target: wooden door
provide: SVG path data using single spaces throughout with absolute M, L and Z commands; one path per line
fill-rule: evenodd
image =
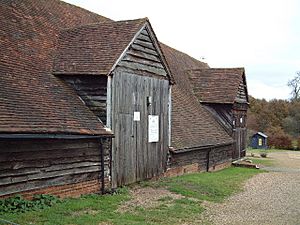
M 136 182 L 157 176 L 164 172 L 166 167 L 168 144 L 168 101 L 169 87 L 168 80 L 159 79 L 122 72 L 114 75 L 112 83 L 112 128 L 116 138 L 113 139 L 112 156 L 112 185 L 115 187 Z M 148 143 L 148 115 L 155 115 L 159 116 L 159 141 L 154 143 Z M 140 119 L 135 121 L 134 118 L 134 112 L 139 113 Z M 147 97 L 152 96 L 152 101 L 151 105 L 147 105 Z
M 233 155 L 233 159 L 237 159 L 245 156 L 246 146 L 246 128 L 236 128 L 234 132 L 234 138 L 236 142 L 234 151 Z

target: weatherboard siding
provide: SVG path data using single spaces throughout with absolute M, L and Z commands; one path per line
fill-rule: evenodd
M 112 156 L 112 165 L 113 169 L 112 182 L 113 187 L 131 183 L 161 175 L 166 170 L 169 135 L 169 94 L 170 82 L 158 52 L 147 30 L 146 29 L 141 32 L 133 43 L 128 49 L 121 60 L 117 65 L 112 74 L 111 89 L 111 110 L 112 114 L 111 121 L 112 130 L 115 136 L 113 140 Z M 154 143 L 148 143 L 148 115 L 155 115 L 159 116 L 159 141 Z M 134 121 L 133 116 L 135 112 L 140 112 L 140 121 Z M 152 101 L 151 105 L 147 105 L 147 97 L 151 97 Z
M 46 188 L 53 186 L 72 184 L 94 180 L 99 180 L 101 176 L 101 154 L 99 141 L 91 139 L 73 140 L 34 139 L 30 140 L 10 140 L 0 140 L 0 196 L 27 191 Z M 105 176 L 109 177 L 109 152 L 107 147 L 105 147 L 104 164 L 105 172 Z
M 246 85 L 245 86 L 244 81 L 241 81 L 239 85 L 237 95 L 235 101 L 243 103 L 246 103 L 247 102 L 247 98 Z
M 197 165 L 198 167 L 198 171 L 206 171 L 208 166 L 209 170 L 212 170 L 219 165 L 228 162 L 232 161 L 233 146 L 231 143 L 230 145 L 218 146 L 214 146 L 211 148 L 201 149 L 197 149 L 186 151 L 171 152 L 169 167 L 170 169 L 183 167 L 189 165 Z
M 129 48 L 119 64 L 118 65 L 119 67 L 123 67 L 125 70 L 133 72 L 137 74 L 149 76 L 154 76 L 158 77 L 161 76 L 167 80 L 167 75 L 166 71 L 159 54 L 153 42 L 149 33 L 146 28 L 137 36 L 137 37 Z
M 107 76 L 83 75 L 67 75 L 65 76 L 60 76 L 63 80 L 75 90 L 77 94 L 82 100 L 87 107 L 106 125 L 107 115 Z

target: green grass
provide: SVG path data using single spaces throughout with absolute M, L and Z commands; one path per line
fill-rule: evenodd
M 195 198 L 200 200 L 204 200 L 216 202 L 220 202 L 231 195 L 237 192 L 242 190 L 243 182 L 248 179 L 254 175 L 260 173 L 261 171 L 254 169 L 240 168 L 236 168 L 232 167 L 220 171 L 207 173 L 200 173 L 190 174 L 178 177 L 162 180 L 159 184 L 159 186 L 162 186 L 173 192 L 183 195 L 183 196 Z
M 122 225 L 129 224 L 171 224 L 182 224 L 186 223 L 191 224 L 199 218 L 204 209 L 201 205 L 201 200 L 206 200 L 215 202 L 219 202 L 242 189 L 242 184 L 250 177 L 260 172 L 259 170 L 240 168 L 229 168 L 218 172 L 206 173 L 198 173 L 186 175 L 180 177 L 163 179 L 159 181 L 142 182 L 144 186 L 164 187 L 173 192 L 183 195 L 182 199 L 174 199 L 171 197 L 163 197 L 158 200 L 156 205 L 149 208 L 137 205 L 131 206 L 125 211 L 117 211 L 118 208 L 131 198 L 128 189 L 123 189 L 114 195 L 89 195 L 76 199 L 67 199 L 62 202 L 57 204 L 50 208 L 42 210 L 23 213 L 7 214 L 0 214 L 1 218 L 20 224 L 51 225 L 88 225 L 111 224 L 118 224 Z
M 266 166 L 274 166 L 275 162 L 274 160 L 266 158 L 250 158 L 248 159 L 253 160 L 251 161 L 255 164 Z
M 252 154 L 250 153 L 259 154 L 263 152 L 269 153 L 280 152 L 291 151 L 291 150 L 275 149 L 256 149 L 248 148 L 246 152 Z

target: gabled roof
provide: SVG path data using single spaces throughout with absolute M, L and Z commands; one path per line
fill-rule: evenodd
M 106 18 L 69 4 L 56 0 L 38 1 L 40 0 L 24 0 L 20 1 L 0 1 L 0 107 L 0 133 L 53 133 L 76 134 L 111 134 L 90 110 L 86 107 L 72 90 L 60 80 L 52 74 L 52 68 L 54 55 L 56 48 L 57 39 L 60 30 L 92 23 L 110 21 Z
M 61 32 L 59 39 L 58 49 L 55 60 L 54 67 L 54 73 L 71 74 L 85 74 L 108 75 L 115 63 L 136 35 L 145 25 L 147 19 L 137 19 L 139 20 L 119 21 L 117 22 L 111 21 L 86 25 L 65 30 Z
M 244 85 L 246 97 L 246 103 L 248 102 L 248 98 L 244 68 L 206 68 L 202 69 L 197 69 L 189 70 L 188 72 L 194 93 L 201 102 L 206 103 L 214 103 L 233 104 L 237 99 L 240 84 L 242 83 Z
M 179 149 L 196 148 L 211 145 L 219 145 L 233 143 L 232 139 L 213 117 L 211 113 L 206 110 L 199 102 L 195 95 L 193 93 L 190 82 L 188 78 L 187 70 L 198 68 L 208 68 L 208 65 L 193 58 L 164 44 L 161 44 L 163 51 L 172 74 L 173 74 L 176 83 L 172 88 L 172 125 L 171 129 L 172 147 Z
M 73 74 L 110 75 L 114 68 L 121 59 L 126 51 L 134 41 L 137 36 L 141 33 L 143 29 L 147 29 L 150 34 L 158 52 L 167 72 L 168 76 L 172 79 L 170 72 L 160 48 L 154 32 L 148 19 L 143 17 L 142 19 L 119 21 L 109 21 L 91 24 L 64 30 L 60 34 L 58 42 L 58 46 L 56 56 L 54 62 L 54 74 Z
M 259 135 L 261 136 L 265 138 L 269 137 L 265 134 L 261 132 L 258 132 L 252 136 Z

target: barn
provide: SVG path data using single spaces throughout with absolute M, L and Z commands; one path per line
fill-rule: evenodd
M 173 81 L 153 30 L 148 19 L 116 22 L 93 13 L 57 0 L 44 1 L 26 0 L 21 2 L 7 1 L 1 3 L 1 58 L 0 69 L 1 73 L 0 86 L 0 159 L 1 163 L 0 196 L 8 196 L 15 193 L 21 193 L 29 196 L 35 193 L 48 193 L 63 196 L 75 196 L 83 193 L 98 192 L 106 188 L 115 187 L 160 175 L 166 170 L 169 141 L 171 88 Z
M 208 65 L 158 41 L 148 18 L 125 21 L 115 21 L 58 0 L 39 1 L 33 0 L 0 2 L 1 35 L 0 72 L 0 197 L 6 197 L 18 193 L 28 197 L 38 193 L 47 193 L 63 196 L 76 196 L 87 193 L 102 192 L 108 189 L 155 177 L 179 175 L 188 172 L 215 170 L 230 165 L 234 151 L 235 141 L 212 111 L 207 109 L 208 104 L 201 102 L 190 79 L 191 71 L 209 70 Z M 229 106 L 236 105 L 234 99 Z
M 186 54 L 164 44 L 161 44 L 165 56 L 176 84 L 172 88 L 172 121 L 171 134 L 170 159 L 168 163 L 169 167 L 167 173 L 173 175 L 179 175 L 187 172 L 208 171 L 222 168 L 231 164 L 233 151 L 234 141 L 230 136 L 209 111 L 206 110 L 204 106 L 200 104 L 196 96 L 193 91 L 192 84 L 189 79 L 188 71 L 197 68 L 210 68 L 207 64 L 199 61 Z
M 166 162 L 169 143 L 169 136 L 170 118 L 169 107 L 171 99 L 171 85 L 173 81 L 156 37 L 149 21 L 146 17 L 145 19 L 116 22 L 112 21 L 81 26 L 61 31 L 58 41 L 58 46 L 54 64 L 53 74 L 66 82 L 78 95 L 94 114 L 110 128 L 115 135 L 112 144 L 112 186 L 115 187 L 136 182 L 161 175 L 166 170 Z
M 211 112 L 219 123 L 235 141 L 235 149 L 233 153 L 233 158 L 236 159 L 245 156 L 247 141 L 247 128 L 246 124 L 247 120 L 247 112 L 249 103 L 245 72 L 244 68 L 204 68 L 200 69 L 195 69 L 188 71 L 190 81 L 192 85 L 193 91 L 198 100 L 207 110 Z

